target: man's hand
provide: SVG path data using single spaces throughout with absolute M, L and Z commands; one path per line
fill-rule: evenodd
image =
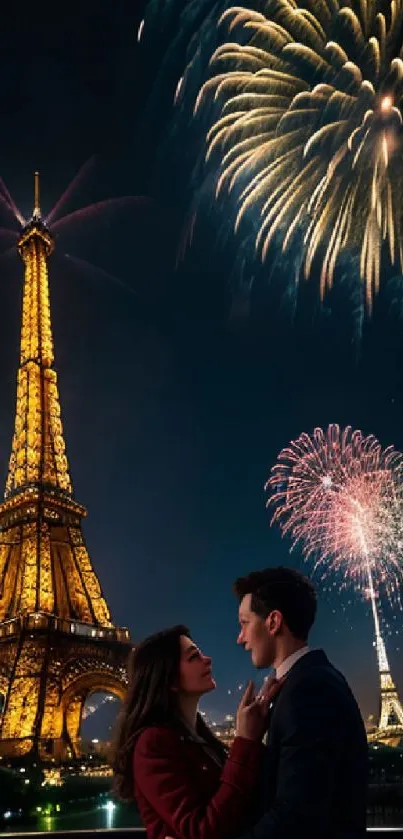
M 279 681 L 274 677 L 269 677 L 265 679 L 261 689 L 257 695 L 257 700 L 260 701 L 268 700 L 270 706 L 272 701 L 277 694 L 281 688 L 285 680 L 286 676 L 283 676 Z
M 238 707 L 236 718 L 236 735 L 248 739 L 259 741 L 262 737 L 267 726 L 267 716 L 270 705 L 274 697 L 278 692 L 281 686 L 282 682 L 272 678 L 266 681 L 261 691 L 256 696 L 253 682 L 249 682 Z
M 278 680 L 274 677 L 267 678 L 259 692 L 256 696 L 253 682 L 249 682 L 238 707 L 236 722 L 236 735 L 254 740 L 260 740 L 265 732 L 267 725 L 267 716 L 271 703 L 281 688 L 285 678 Z M 175 837 L 167 836 L 164 839 L 175 839 Z

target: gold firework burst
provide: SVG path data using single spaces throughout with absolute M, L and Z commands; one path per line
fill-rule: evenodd
M 283 251 L 297 238 L 303 245 L 303 271 L 307 278 L 317 257 L 321 262 L 320 286 L 321 298 L 332 285 L 335 268 L 341 251 L 360 253 L 360 272 L 369 311 L 380 280 L 382 247 L 385 242 L 391 262 L 403 264 L 403 196 L 402 113 L 403 77 L 402 22 L 403 0 L 301 0 L 267 0 L 262 13 L 239 7 L 228 9 L 220 19 L 235 40 L 221 45 L 210 59 L 214 74 L 202 87 L 195 108 L 213 95 L 221 110 L 207 137 L 207 158 L 219 150 L 221 164 L 216 190 L 235 190 L 239 205 L 235 226 L 236 230 L 251 207 L 260 214 L 255 246 L 264 260 L 275 235 L 281 235 Z

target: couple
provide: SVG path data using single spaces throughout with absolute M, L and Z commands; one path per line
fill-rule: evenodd
M 239 601 L 239 642 L 251 655 L 253 664 L 259 669 L 274 667 L 277 678 L 268 680 L 262 693 L 255 697 L 252 684 L 247 687 L 237 711 L 235 740 L 228 753 L 197 712 L 199 698 L 215 688 L 210 659 L 199 650 L 185 627 L 176 627 L 148 638 L 132 652 L 128 691 L 120 721 L 115 760 L 115 791 L 124 800 L 136 800 L 149 839 L 243 839 L 358 839 L 366 834 L 367 741 L 362 718 L 353 695 L 343 676 L 330 664 L 323 650 L 310 650 L 306 642 L 316 614 L 316 594 L 311 582 L 293 569 L 271 568 L 237 579 L 234 588 Z

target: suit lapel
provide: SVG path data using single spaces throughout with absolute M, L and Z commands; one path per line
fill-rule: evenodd
M 267 728 L 263 738 L 263 743 L 268 746 L 270 737 L 270 730 L 277 715 L 278 711 L 278 707 L 281 707 L 281 698 L 292 686 L 296 684 L 303 675 L 307 668 L 319 665 L 324 665 L 329 664 L 328 660 L 323 650 L 320 649 L 316 650 L 311 650 L 299 659 L 292 667 L 285 679 L 284 683 L 278 693 L 274 698 L 270 707 L 267 719 Z

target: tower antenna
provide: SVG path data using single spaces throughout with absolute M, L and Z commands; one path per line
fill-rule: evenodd
M 41 215 L 40 204 L 40 191 L 39 172 L 35 170 L 34 177 L 34 202 L 33 219 L 40 219 Z

